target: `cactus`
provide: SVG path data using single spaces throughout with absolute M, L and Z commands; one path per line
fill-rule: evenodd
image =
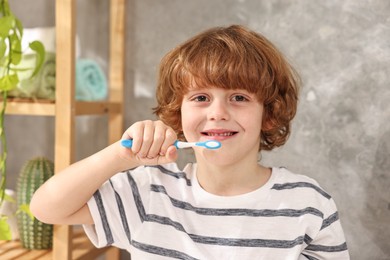
M 54 163 L 47 159 L 42 157 L 37 157 L 26 162 L 21 171 L 17 181 L 17 202 L 20 209 L 25 204 L 29 205 L 33 194 L 40 186 L 54 174 Z M 52 248 L 53 225 L 46 224 L 41 222 L 35 218 L 33 218 L 24 212 L 22 212 L 17 215 L 18 221 L 18 226 L 20 238 L 23 247 L 29 249 L 48 249 Z

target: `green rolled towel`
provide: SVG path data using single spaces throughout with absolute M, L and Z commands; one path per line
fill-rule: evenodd
M 44 99 L 55 100 L 56 80 L 56 57 L 54 53 L 46 53 L 46 58 L 41 69 L 39 73 L 36 77 L 36 81 L 38 82 L 39 86 L 37 90 L 36 97 L 42 99 Z
M 18 74 L 20 80 L 17 86 L 17 88 L 9 92 L 9 96 L 13 97 L 28 98 L 37 98 L 55 100 L 55 54 L 48 51 L 45 55 L 45 59 L 41 68 L 37 74 L 32 79 L 31 77 L 35 64 L 36 54 L 26 54 L 22 56 L 22 60 L 16 67 L 20 70 Z
M 100 67 L 95 61 L 88 59 L 78 59 L 76 62 L 76 99 L 83 101 L 90 101 L 103 100 L 107 98 L 108 92 L 106 78 L 104 73 Z

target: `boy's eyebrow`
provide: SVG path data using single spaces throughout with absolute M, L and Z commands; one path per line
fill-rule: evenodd
M 194 88 L 188 88 L 187 91 L 184 92 L 183 95 L 187 95 L 187 94 L 195 92 L 199 92 L 207 90 L 209 88 L 203 88 L 198 87 Z

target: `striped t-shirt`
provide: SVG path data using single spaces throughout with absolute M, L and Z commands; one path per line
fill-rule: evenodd
M 302 175 L 294 174 L 283 168 L 272 168 L 272 175 L 266 184 L 254 191 L 241 195 L 224 197 L 211 194 L 202 189 L 196 178 L 196 164 L 188 164 L 181 172 L 175 163 L 157 166 L 144 166 L 115 175 L 97 191 L 88 203 L 95 225 L 84 225 L 86 233 L 97 248 L 112 245 L 125 249 L 130 252 L 133 260 L 142 259 L 271 259 L 350 259 L 334 200 L 312 179 Z

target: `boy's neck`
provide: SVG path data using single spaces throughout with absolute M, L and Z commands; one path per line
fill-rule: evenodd
M 263 186 L 269 179 L 271 175 L 271 169 L 258 164 L 257 157 L 255 160 L 248 158 L 249 159 L 235 164 L 221 166 L 215 165 L 203 160 L 198 160 L 197 167 L 197 178 L 200 185 L 204 190 L 210 193 L 221 196 L 231 196 L 243 194 L 253 191 Z

